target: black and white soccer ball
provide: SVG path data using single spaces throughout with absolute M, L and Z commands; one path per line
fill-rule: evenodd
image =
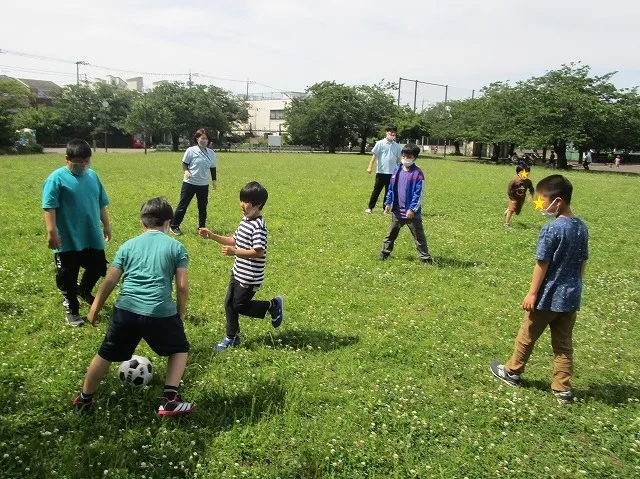
M 124 383 L 122 384 L 136 388 L 140 388 L 148 384 L 151 380 L 153 376 L 153 367 L 150 361 L 146 358 L 141 356 L 134 355 L 128 360 L 122 362 L 118 370 L 119 379 Z

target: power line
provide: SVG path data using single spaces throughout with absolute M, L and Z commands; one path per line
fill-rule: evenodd
M 52 74 L 71 77 L 75 77 L 77 75 L 66 72 L 61 72 L 46 70 L 17 67 L 13 67 L 8 65 L 0 65 L 0 67 L 13 71 L 32 73 L 37 73 L 42 74 L 44 73 L 48 74 Z

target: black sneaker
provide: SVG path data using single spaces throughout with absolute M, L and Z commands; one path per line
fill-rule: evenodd
M 422 259 L 422 263 L 426 265 L 431 265 L 435 262 L 434 261 L 432 257 L 429 257 Z
M 274 298 L 275 305 L 273 309 L 270 313 L 272 318 L 272 325 L 274 328 L 278 328 L 284 320 L 284 300 L 282 296 L 278 296 Z
M 161 416 L 170 416 L 185 415 L 189 414 L 194 411 L 196 407 L 195 404 L 183 401 L 180 395 L 176 395 L 175 400 L 170 400 L 165 397 L 160 398 L 160 405 L 157 410 L 157 414 Z
M 574 401 L 574 397 L 572 391 L 558 391 L 552 390 L 553 393 L 555 397 L 559 404 L 564 405 L 572 404 Z
M 390 254 L 380 253 L 377 258 L 377 260 L 379 260 L 383 261 L 388 259 L 389 255 Z
M 507 384 L 511 386 L 516 387 L 520 386 L 520 375 L 510 373 L 505 369 L 504 365 L 500 364 L 496 361 L 493 361 L 490 365 L 490 369 L 493 374 L 496 378 L 500 379 Z
M 169 230 L 173 235 L 178 236 L 182 235 L 183 233 L 179 227 L 177 226 L 173 227 L 172 225 L 169 229 Z

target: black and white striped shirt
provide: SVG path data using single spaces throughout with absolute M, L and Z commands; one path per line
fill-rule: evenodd
M 232 270 L 234 278 L 239 282 L 243 284 L 260 285 L 264 280 L 264 273 L 266 262 L 267 238 L 267 229 L 263 217 L 261 216 L 250 220 L 244 217 L 233 236 L 236 242 L 236 248 L 245 250 L 258 249 L 264 250 L 264 258 L 243 258 L 236 256 Z

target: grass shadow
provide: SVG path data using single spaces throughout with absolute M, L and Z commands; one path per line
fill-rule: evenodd
M 484 265 L 484 263 L 479 261 L 474 262 L 447 257 L 436 256 L 432 259 L 434 260 L 434 265 L 438 267 L 447 267 L 452 268 L 465 269 L 472 268 Z
M 249 386 L 249 390 L 232 395 L 222 395 L 214 394 L 201 397 L 196 401 L 197 409 L 188 419 L 190 424 L 196 424 L 201 428 L 217 430 L 226 430 L 241 424 L 252 424 L 267 417 L 282 413 L 285 404 L 286 390 L 280 381 L 274 380 L 271 381 L 263 381 Z
M 356 335 L 339 335 L 325 331 L 309 330 L 285 330 L 274 333 L 266 333 L 263 337 L 249 340 L 244 344 L 249 348 L 256 347 L 270 347 L 274 349 L 306 349 L 316 351 L 329 351 L 356 344 L 360 338 Z
M 579 388 L 573 389 L 577 399 L 586 401 L 596 401 L 604 403 L 611 406 L 621 406 L 629 404 L 629 399 L 640 400 L 640 387 L 635 385 L 603 383 L 604 384 L 591 384 L 583 388 Z M 551 391 L 549 382 L 540 380 L 529 380 L 523 379 L 522 383 L 524 387 L 535 389 L 546 392 Z

